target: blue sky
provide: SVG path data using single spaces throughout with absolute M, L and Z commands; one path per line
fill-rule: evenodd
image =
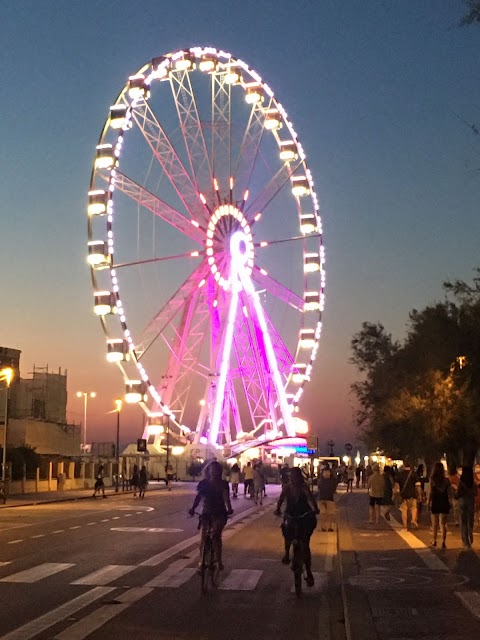
M 166 2 L 3 0 L 0 6 L 0 135 L 0 272 L 0 344 L 22 349 L 23 375 L 35 364 L 69 369 L 70 415 L 79 422 L 83 410 L 74 393 L 78 388 L 96 389 L 100 396 L 89 405 L 90 421 L 98 440 L 112 439 L 114 422 L 106 413 L 124 385 L 104 360 L 104 337 L 91 310 L 91 288 L 85 260 L 87 238 L 85 205 L 94 148 L 109 107 L 129 75 L 154 56 L 184 47 L 207 45 L 223 48 L 251 64 L 274 90 L 291 117 L 306 152 L 320 198 L 327 262 L 326 308 L 322 341 L 314 377 L 305 394 L 304 412 L 323 442 L 333 436 L 341 444 L 352 437 L 350 385 L 357 375 L 348 363 L 350 339 L 365 320 L 380 321 L 397 337 L 401 337 L 410 311 L 442 297 L 442 282 L 450 278 L 469 279 L 478 261 L 480 165 L 480 139 L 455 117 L 454 112 L 473 122 L 480 122 L 480 90 L 478 82 L 480 28 L 457 28 L 463 3 L 416 1 L 395 2 L 374 0 L 275 2 Z M 132 413 L 125 432 L 135 438 L 142 422 L 140 415 Z

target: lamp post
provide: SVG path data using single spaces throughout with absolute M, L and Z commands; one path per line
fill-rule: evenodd
M 170 418 L 167 414 L 166 427 L 165 425 L 166 431 L 166 464 L 165 468 L 166 480 L 166 484 L 169 491 L 171 490 L 169 479 L 170 456 L 170 435 L 169 422 Z
M 5 389 L 5 399 L 4 410 L 5 408 L 3 447 L 2 470 L 2 478 L 4 497 L 4 501 L 6 494 L 6 461 L 7 441 L 8 419 L 8 410 L 9 390 L 11 382 L 14 376 L 14 370 L 10 367 L 0 370 L 0 379 L 4 380 L 6 384 Z
M 123 403 L 121 399 L 116 399 L 115 402 L 116 408 L 115 410 L 117 415 L 116 426 L 116 469 L 117 467 L 115 492 L 118 492 L 119 488 L 120 461 L 119 454 L 119 445 L 120 423 L 120 411 L 121 413 Z
M 87 405 L 88 397 L 93 398 L 97 397 L 95 391 L 86 392 L 82 391 L 77 391 L 76 395 L 79 398 L 83 397 L 84 401 L 84 409 L 83 432 L 83 446 L 82 446 L 84 453 L 86 452 L 87 438 Z

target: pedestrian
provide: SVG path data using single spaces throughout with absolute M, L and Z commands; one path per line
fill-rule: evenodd
M 171 485 L 173 481 L 174 477 L 173 467 L 170 462 L 169 462 L 165 464 L 165 483 L 169 491 L 171 491 Z
M 104 474 L 104 465 L 100 465 L 96 477 L 96 481 L 94 487 L 94 492 L 92 497 L 96 498 L 97 493 L 103 492 L 102 493 L 104 498 L 108 497 L 105 495 Z
M 336 480 L 328 467 L 326 467 L 321 473 L 321 475 L 318 481 L 318 494 L 321 529 L 323 531 L 333 531 L 333 524 L 335 517 L 335 505 L 334 498 L 337 486 Z
M 420 483 L 420 487 L 419 496 L 417 496 L 417 521 L 419 521 L 423 510 L 423 506 L 426 502 L 426 495 L 425 488 L 426 480 L 424 472 L 424 464 L 419 464 L 416 471 L 417 476 Z
M 352 465 L 349 465 L 346 471 L 347 483 L 347 487 L 346 491 L 349 492 L 353 492 L 353 482 L 355 477 L 355 473 Z
M 232 488 L 232 494 L 233 498 L 238 498 L 238 487 L 240 479 L 240 467 L 236 461 L 232 466 L 230 470 L 230 480 Z
M 361 468 L 359 464 L 355 469 L 356 486 L 357 490 L 360 486 L 361 474 Z
M 442 549 L 446 549 L 447 523 L 447 519 L 451 505 L 452 490 L 450 480 L 446 477 L 444 466 L 440 461 L 434 465 L 430 479 L 429 488 L 428 506 L 431 512 L 431 516 L 433 533 L 433 539 L 430 546 L 437 547 L 437 534 L 440 527 L 442 535 Z
M 395 479 L 394 494 L 394 501 L 398 500 L 402 517 L 403 531 L 408 531 L 409 514 L 412 528 L 418 528 L 418 499 L 421 494 L 421 486 L 413 467 L 408 460 L 405 460 L 403 467 L 398 473 Z
M 367 486 L 369 497 L 369 523 L 373 523 L 375 516 L 375 523 L 379 525 L 380 515 L 380 507 L 381 507 L 385 491 L 385 485 L 384 478 L 380 471 L 379 465 L 375 464 L 372 468 L 372 474 L 368 477 Z
M 475 511 L 477 519 L 477 525 L 480 529 L 480 490 L 478 490 L 475 499 Z M 479 488 L 480 486 L 480 464 L 476 464 L 474 468 L 474 480 Z
M 138 465 L 134 464 L 131 477 L 130 480 L 130 486 L 132 487 L 133 491 L 133 497 L 136 497 L 137 492 L 139 485 L 139 474 Z
M 285 463 L 280 469 L 280 476 L 282 488 L 287 484 L 288 484 L 290 475 L 290 469 L 288 463 Z
M 474 474 L 472 466 L 462 466 L 462 472 L 456 493 L 460 514 L 462 543 L 465 550 L 470 549 L 473 543 L 474 516 L 475 512 L 475 499 L 478 493 L 478 488 L 474 478 Z
M 360 467 L 361 471 L 361 487 L 364 488 L 366 487 L 366 469 L 364 465 L 362 463 Z
M 251 461 L 248 461 L 246 465 L 243 470 L 244 476 L 244 498 L 253 496 L 253 488 L 254 470 Z
M 383 504 L 384 510 L 383 515 L 388 522 L 391 518 L 390 514 L 394 504 L 393 499 L 393 489 L 395 481 L 393 471 L 389 465 L 385 465 L 383 470 L 384 486 Z
M 138 484 L 139 492 L 139 498 L 143 498 L 145 497 L 145 493 L 148 482 L 148 475 L 145 464 L 143 465 L 139 473 L 139 486 Z
M 453 523 L 456 527 L 460 527 L 460 507 L 458 503 L 457 494 L 460 483 L 460 475 L 458 472 L 457 465 L 453 463 L 450 467 L 448 471 L 448 478 L 452 487 L 452 503 L 453 519 Z
M 265 487 L 265 472 L 262 461 L 260 459 L 254 466 L 254 475 L 253 479 L 254 493 L 255 504 L 263 505 L 263 495 Z

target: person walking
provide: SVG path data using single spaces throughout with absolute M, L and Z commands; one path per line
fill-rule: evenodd
M 263 497 L 265 486 L 265 472 L 262 461 L 260 459 L 254 466 L 254 475 L 253 479 L 254 493 L 255 504 L 263 505 Z
M 139 473 L 139 486 L 138 484 L 139 492 L 139 498 L 143 498 L 145 497 L 145 493 L 148 482 L 148 475 L 145 464 L 143 465 Z
M 462 466 L 462 472 L 456 493 L 460 513 L 461 533 L 463 548 L 466 550 L 470 549 L 473 543 L 473 535 L 475 508 L 475 499 L 478 493 L 478 487 L 474 480 L 473 466 Z
M 99 494 L 101 490 L 103 497 L 104 498 L 108 497 L 105 495 L 104 474 L 104 465 L 100 465 L 100 466 L 97 473 L 96 480 L 94 488 L 94 492 L 92 497 L 96 498 L 97 493 Z
M 460 476 L 456 465 L 452 465 L 449 471 L 448 477 L 450 481 L 452 488 L 452 507 L 454 523 L 455 527 L 460 527 L 460 508 L 456 497 L 458 490 L 460 482 Z
M 133 497 L 136 497 L 137 492 L 139 485 L 139 474 L 138 465 L 134 464 L 132 472 L 132 475 L 130 479 L 130 484 L 133 490 Z
M 328 467 L 322 471 L 318 481 L 318 494 L 321 530 L 332 532 L 333 530 L 333 523 L 335 516 L 335 507 L 334 498 L 337 486 L 336 480 Z
M 355 476 L 355 474 L 352 464 L 347 467 L 346 473 L 347 481 L 347 487 L 346 491 L 349 492 L 353 492 L 353 484 Z
M 398 473 L 395 480 L 394 494 L 400 496 L 400 508 L 403 526 L 403 531 L 408 531 L 408 521 L 410 513 L 410 523 L 413 528 L 418 528 L 418 500 L 421 495 L 421 485 L 413 468 L 409 461 L 405 459 L 403 468 Z
M 244 498 L 250 497 L 253 493 L 253 488 L 254 470 L 250 461 L 249 460 L 243 470 L 244 476 Z
M 230 479 L 232 490 L 232 495 L 235 500 L 238 496 L 238 489 L 240 478 L 240 467 L 236 461 L 232 466 L 230 470 Z
M 288 463 L 285 463 L 281 468 L 279 473 L 280 473 L 281 484 L 283 488 L 287 483 L 288 485 L 290 474 L 290 469 Z
M 374 464 L 372 468 L 372 473 L 368 479 L 367 486 L 369 497 L 369 523 L 373 523 L 375 516 L 375 523 L 379 525 L 380 515 L 380 509 L 383 500 L 385 489 L 385 483 L 383 475 L 380 472 L 379 464 Z
M 393 499 L 393 489 L 395 481 L 393 471 L 389 465 L 385 465 L 383 470 L 384 486 L 384 492 L 382 504 L 383 504 L 384 510 L 383 514 L 386 520 L 389 521 L 391 517 L 390 515 L 392 508 L 394 504 Z
M 431 516 L 433 535 L 433 539 L 431 544 L 432 548 L 437 546 L 437 534 L 440 527 L 442 535 L 442 549 L 446 549 L 447 523 L 447 518 L 450 511 L 451 504 L 452 490 L 450 481 L 445 475 L 445 470 L 441 462 L 436 462 L 430 478 L 429 489 L 428 506 L 431 512 Z
M 355 469 L 356 487 L 357 489 L 360 488 L 361 472 L 361 468 L 359 464 Z

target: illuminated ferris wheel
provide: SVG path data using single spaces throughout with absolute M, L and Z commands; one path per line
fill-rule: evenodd
M 257 73 L 236 57 L 212 48 L 191 48 L 155 58 L 130 77 L 108 114 L 97 145 L 88 196 L 88 255 L 94 291 L 94 311 L 100 318 L 106 337 L 107 360 L 117 364 L 125 380 L 127 401 L 140 403 L 145 413 L 146 431 L 167 415 L 173 429 L 193 442 L 206 442 L 236 450 L 296 433 L 298 405 L 317 353 L 323 307 L 324 259 L 318 201 L 304 152 L 286 112 Z

